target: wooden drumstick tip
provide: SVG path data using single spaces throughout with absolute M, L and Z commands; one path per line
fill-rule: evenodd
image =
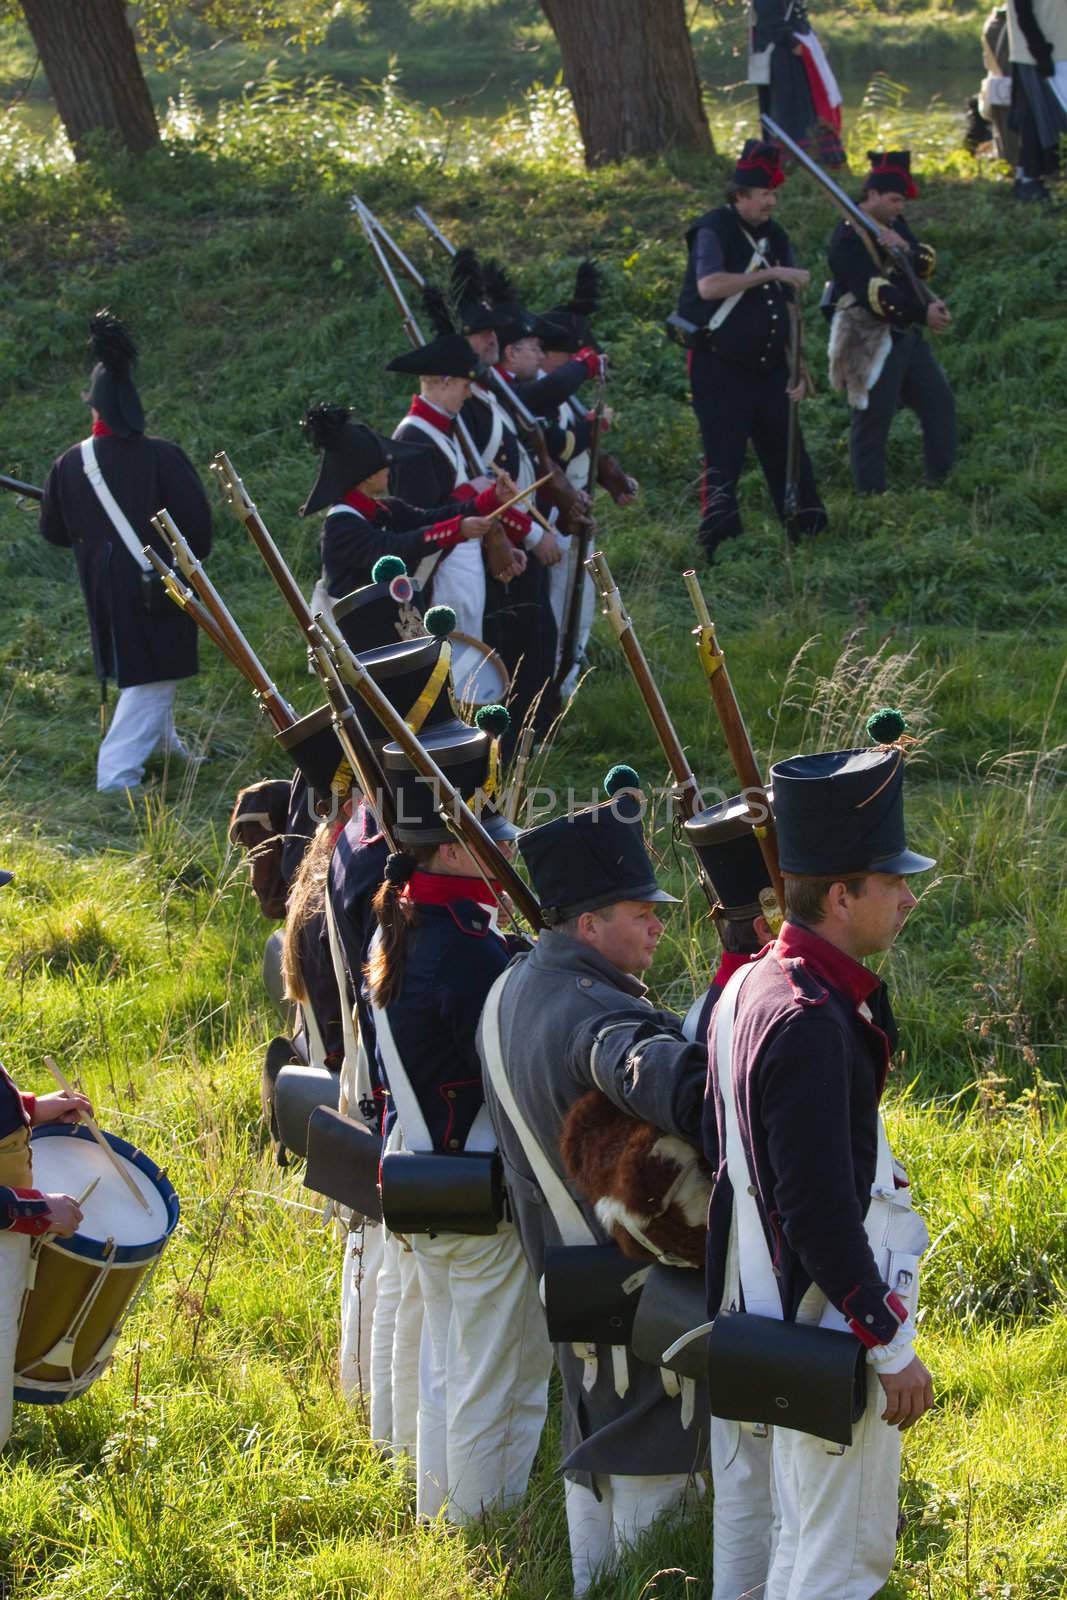
M 81 1118 L 119 1176 L 144 1210 L 151 1212 L 150 1204 L 132 1178 L 91 1115 L 83 1112 Z M 76 1092 L 51 1056 L 45 1054 L 44 1063 L 62 1091 L 73 1096 Z

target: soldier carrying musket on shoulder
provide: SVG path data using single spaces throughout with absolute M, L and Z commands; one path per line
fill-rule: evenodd
M 865 178 L 859 208 L 879 229 L 879 243 L 888 254 L 880 264 L 853 222 L 844 216 L 830 240 L 831 297 L 830 376 L 833 387 L 847 390 L 851 406 L 850 457 L 856 494 L 881 494 L 886 488 L 885 453 L 893 417 L 904 405 L 915 412 L 923 432 L 924 480 L 929 487 L 941 484 L 956 459 L 955 403 L 947 378 L 924 339 L 923 327 L 941 333 L 952 320 L 946 305 L 924 289 L 937 261 L 933 247 L 917 239 L 902 215 L 907 201 L 919 197 L 910 169 L 910 152 L 868 152 L 871 168 Z
M 784 518 L 787 481 L 789 411 L 811 387 L 807 375 L 792 383 L 787 361 L 790 338 L 790 307 L 811 279 L 808 270 L 797 266 L 788 234 L 772 217 L 784 175 L 776 146 L 749 139 L 729 179 L 725 205 L 706 213 L 687 230 L 689 257 L 674 325 L 685 327 L 693 408 L 701 430 L 705 462 L 699 539 L 710 559 L 725 540 L 739 536 L 742 528 L 736 493 L 749 440 L 754 446 L 779 516 Z M 813 535 L 825 529 L 827 520 L 808 455 L 797 434 L 797 511 L 787 519 L 790 539 Z

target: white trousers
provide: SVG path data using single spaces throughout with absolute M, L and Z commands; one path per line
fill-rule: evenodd
M 853 1444 L 841 1456 L 828 1453 L 825 1441 L 781 1427 L 773 1430 L 772 1469 L 781 1525 L 766 1587 L 766 1600 L 868 1600 L 883 1587 L 894 1564 L 901 1448 L 900 1430 L 880 1420 L 885 1406 L 884 1392 L 873 1368 L 867 1368 L 867 1408 L 853 1432 Z
M 97 762 L 97 790 L 104 791 L 123 789 L 140 784 L 144 775 L 144 764 L 161 741 L 165 750 L 182 756 L 187 752 L 175 730 L 173 710 L 177 686 L 176 679 L 124 688 L 120 691 L 108 730 L 99 748 Z
M 31 1242 L 30 1235 L 0 1232 L 0 1450 L 5 1445 L 10 1435 L 13 1417 L 14 1367 L 23 1294 L 26 1288 Z
M 395 1236 L 383 1228 L 382 1259 L 377 1273 L 371 1337 L 371 1391 L 370 1428 L 372 1440 L 392 1455 L 416 1457 L 419 1357 L 423 1323 L 423 1308 L 413 1252 L 404 1249 Z
M 416 1510 L 420 1516 L 433 1517 L 443 1508 L 449 1521 L 462 1524 L 478 1518 L 487 1507 L 514 1504 L 525 1491 L 546 1416 L 548 1383 L 552 1356 L 536 1286 L 513 1224 L 503 1221 L 494 1236 L 419 1235 L 412 1238 L 426 1317 L 419 1394 Z
M 772 1437 L 756 1438 L 738 1423 L 713 1418 L 711 1425 L 711 1459 L 714 1496 L 713 1515 L 713 1600 L 762 1600 L 776 1535 L 771 1461 Z
M 481 540 L 469 540 L 455 546 L 440 559 L 433 571 L 432 595 L 434 604 L 449 605 L 456 613 L 456 629 L 480 640 L 483 634 L 483 622 L 486 600 L 485 570 Z
M 576 658 L 575 665 L 561 687 L 564 699 L 574 690 L 581 672 L 580 660 L 585 650 L 591 629 L 595 610 L 595 598 L 593 584 L 587 572 L 577 574 L 578 542 L 576 536 L 564 536 L 557 531 L 557 537 L 564 553 L 561 561 L 548 569 L 549 601 L 557 628 L 557 665 L 562 646 L 572 582 L 582 582 L 582 595 L 576 639 Z
M 742 1447 L 734 1454 L 728 1436 L 731 1424 L 712 1422 L 712 1465 L 715 1494 L 714 1600 L 858 1600 L 870 1600 L 887 1581 L 895 1556 L 901 1440 L 899 1430 L 881 1421 L 885 1395 L 873 1368 L 867 1370 L 867 1408 L 853 1432 L 853 1444 L 842 1454 L 832 1454 L 823 1440 L 792 1430 L 772 1427 L 770 1441 L 758 1441 L 741 1432 Z
M 371 1393 L 371 1360 L 372 1332 L 378 1276 L 384 1254 L 383 1227 L 366 1223 L 346 1233 L 342 1275 L 341 1302 L 341 1332 L 339 1356 L 339 1377 L 342 1393 L 349 1402 L 364 1409 L 369 1417 Z
M 579 1600 L 599 1574 L 613 1567 L 621 1556 L 660 1515 L 679 1506 L 692 1479 L 686 1474 L 656 1476 L 598 1475 L 597 1482 L 601 1495 L 599 1501 L 593 1491 L 570 1480 L 565 1480 L 565 1499 L 575 1598 Z

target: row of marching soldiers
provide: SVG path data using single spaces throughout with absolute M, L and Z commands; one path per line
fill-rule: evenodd
M 341 1377 L 382 1452 L 411 1464 L 418 1514 L 466 1524 L 522 1498 L 542 1433 L 553 1358 L 561 1376 L 561 1454 L 575 1593 L 580 1595 L 653 1521 L 702 1493 L 709 1455 L 714 1489 L 715 1600 L 758 1594 L 869 1600 L 893 1565 L 901 1433 L 931 1403 L 930 1378 L 912 1350 L 918 1260 L 926 1232 L 885 1142 L 877 1109 L 896 1032 L 884 988 L 862 959 L 889 946 L 915 902 L 908 880 L 933 864 L 904 842 L 902 724 L 892 713 L 872 725 L 873 747 L 794 758 L 773 768 L 770 794 L 785 882 L 783 922 L 744 799 L 723 802 L 684 824 L 711 899 L 722 952 L 713 978 L 684 1019 L 651 1003 L 644 985 L 673 897 L 660 886 L 643 832 L 646 798 L 631 767 L 611 769 L 604 799 L 520 831 L 510 819 L 500 746 L 508 720 L 499 707 L 462 721 L 449 685 L 451 617 L 431 609 L 418 636 L 396 640 L 398 615 L 419 601 L 387 568 L 335 606 L 339 626 L 399 717 L 418 722 L 418 738 L 500 853 L 501 873 L 517 847 L 540 911 L 535 939 L 517 934 L 505 895 L 404 749 L 366 706 L 356 711 L 380 758 L 388 796 L 367 797 L 355 789 L 330 725 L 313 718 L 283 737 L 298 777 L 245 790 L 232 816 L 266 910 L 288 906 L 280 969 L 302 1016 L 302 1041 L 275 1040 L 263 1079 L 277 1144 L 306 1158 L 305 1183 L 344 1208 Z M 801 1325 L 845 1341 L 833 1383 L 818 1352 L 810 1369 L 760 1331 Z M 324 818 L 292 871 L 294 793 Z M 394 814 L 392 849 L 379 819 Z

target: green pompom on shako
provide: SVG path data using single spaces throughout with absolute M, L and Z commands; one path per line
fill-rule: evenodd
M 504 706 L 498 704 L 481 707 L 475 714 L 474 723 L 477 728 L 489 735 L 499 736 L 507 732 L 511 725 L 511 716 Z
M 876 711 L 867 719 L 866 728 L 868 735 L 875 744 L 894 744 L 906 730 L 908 725 L 906 719 L 898 709 L 885 707 Z
M 400 576 L 407 576 L 408 572 L 407 566 L 403 559 L 393 554 L 386 554 L 379 558 L 372 567 L 371 578 L 374 583 L 387 583 Z
M 617 764 L 610 769 L 604 778 L 603 787 L 605 793 L 609 799 L 623 790 L 640 790 L 640 779 L 638 773 L 631 766 L 624 764 Z
M 423 620 L 423 624 L 427 632 L 436 638 L 443 639 L 447 637 L 455 630 L 456 622 L 456 614 L 451 607 L 444 605 L 436 605 L 427 611 Z M 387 557 L 382 559 L 392 559 Z

